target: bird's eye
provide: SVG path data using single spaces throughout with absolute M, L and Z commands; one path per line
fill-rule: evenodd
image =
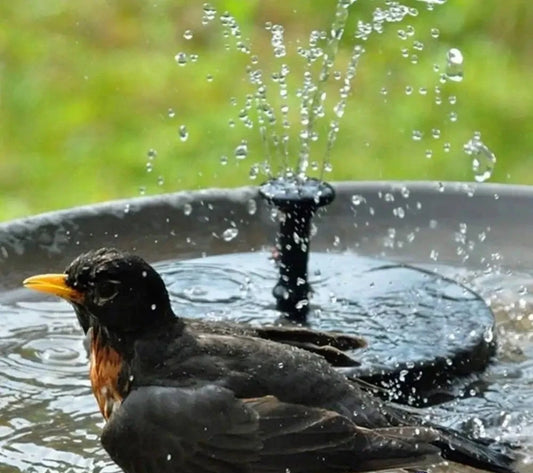
M 98 304 L 104 303 L 112 299 L 117 295 L 119 287 L 119 282 L 115 281 L 102 281 L 95 285 L 95 299 Z

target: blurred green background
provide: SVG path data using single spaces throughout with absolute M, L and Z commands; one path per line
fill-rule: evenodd
M 269 159 L 274 171 L 283 165 L 278 153 L 264 150 L 256 124 L 251 130 L 238 118 L 248 95 L 256 91 L 247 78 L 246 67 L 257 57 L 271 101 L 279 108 L 279 86 L 268 78 L 284 64 L 289 65 L 290 156 L 298 156 L 299 116 L 297 90 L 301 87 L 304 63 L 295 50 L 307 44 L 311 29 L 329 30 L 337 1 L 213 0 L 218 15 L 227 10 L 235 17 L 252 54 L 237 52 L 235 37 L 225 37 L 219 19 L 202 26 L 203 3 L 178 0 L 139 1 L 113 0 L 31 2 L 24 0 L 0 2 L 0 220 L 5 220 L 61 208 L 113 199 L 213 186 L 224 187 L 259 183 L 264 177 L 249 178 L 252 165 Z M 490 181 L 533 184 L 533 34 L 533 2 L 485 0 L 450 0 L 433 8 L 423 1 L 403 1 L 419 13 L 399 23 L 384 24 L 384 31 L 359 42 L 365 47 L 336 143 L 331 154 L 332 171 L 325 175 L 328 180 L 393 179 L 475 180 L 471 160 L 462 147 L 477 131 L 498 159 Z M 389 8 L 392 2 L 359 0 L 350 9 L 350 17 L 330 82 L 326 87 L 326 116 L 317 123 L 318 140 L 313 146 L 311 159 L 321 163 L 325 153 L 325 138 L 342 82 L 337 73 L 345 73 L 358 22 L 370 22 L 375 8 Z M 464 55 L 464 80 L 440 82 L 449 48 L 458 48 Z M 266 21 L 283 25 L 287 57 L 275 58 Z M 244 138 L 248 144 L 248 157 L 236 159 L 234 150 Z M 174 56 L 185 52 L 188 64 L 179 66 Z M 180 139 L 179 127 L 186 126 L 187 140 Z M 421 132 L 422 139 L 413 139 L 413 132 Z

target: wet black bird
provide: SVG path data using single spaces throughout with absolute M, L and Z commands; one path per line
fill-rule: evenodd
M 508 473 L 513 471 L 513 460 L 509 454 L 440 427 L 426 424 L 398 407 L 383 403 L 338 372 L 321 356 L 304 349 L 255 336 L 253 329 L 228 325 L 184 321 L 173 313 L 166 288 L 159 274 L 141 258 L 112 249 L 100 249 L 80 256 L 71 263 L 65 273 L 34 276 L 24 281 L 26 287 L 57 295 L 71 302 L 81 325 L 91 338 L 90 375 L 93 391 L 106 422 L 101 442 L 114 461 L 127 473 L 287 473 L 351 473 L 393 468 L 422 467 L 439 461 L 440 457 L 495 472 Z

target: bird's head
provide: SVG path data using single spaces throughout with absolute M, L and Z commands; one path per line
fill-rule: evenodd
M 122 252 L 116 249 L 103 248 L 82 254 L 73 261 L 62 274 L 44 274 L 31 277 L 23 282 L 24 286 L 39 291 L 55 295 L 67 300 L 73 305 L 81 325 L 85 332 L 91 327 L 102 326 L 113 332 L 126 333 L 146 330 L 174 318 L 165 286 L 160 276 L 151 266 L 138 256 Z

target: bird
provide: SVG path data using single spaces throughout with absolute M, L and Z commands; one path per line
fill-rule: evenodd
M 81 254 L 61 273 L 32 276 L 22 282 L 25 287 L 61 297 L 71 303 L 80 324 L 90 340 L 90 379 L 93 393 L 105 422 L 100 441 L 113 461 L 126 473 L 339 473 L 353 473 L 399 468 L 425 468 L 444 459 L 498 473 L 515 472 L 514 452 L 502 446 L 494 446 L 489 441 L 472 439 L 452 430 L 432 424 L 402 407 L 383 401 L 340 372 L 321 354 L 293 344 L 261 336 L 251 328 L 184 319 L 174 314 L 164 281 L 154 268 L 139 256 L 113 248 L 102 248 Z

